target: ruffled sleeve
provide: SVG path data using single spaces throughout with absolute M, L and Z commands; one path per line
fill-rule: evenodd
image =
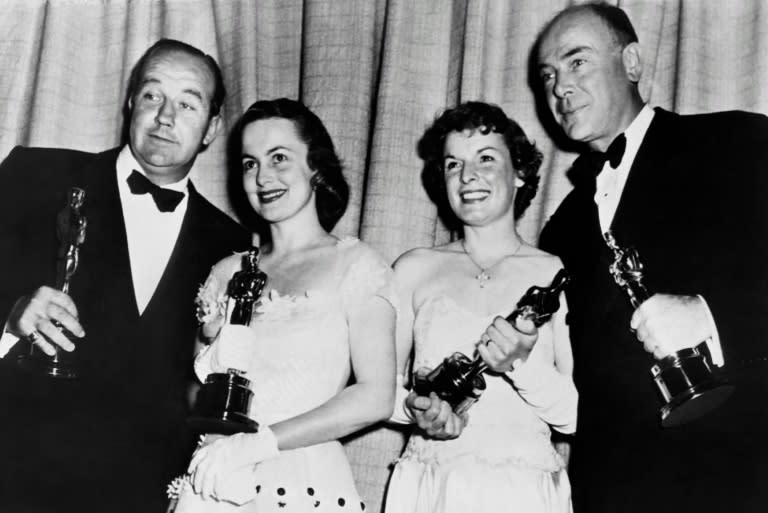
M 397 298 L 394 287 L 393 272 L 391 268 L 378 253 L 374 251 L 371 247 L 356 239 L 345 239 L 339 243 L 346 246 L 342 261 L 340 293 L 344 310 L 348 313 L 353 311 L 372 297 L 380 297 L 387 301 L 396 311 Z
M 206 324 L 212 322 L 217 318 L 225 315 L 227 302 L 226 291 L 226 283 L 217 275 L 215 266 L 211 271 L 205 282 L 199 288 L 195 301 L 197 321 L 201 324 Z
M 200 287 L 195 302 L 197 319 L 201 327 L 221 323 L 226 314 L 228 297 L 226 293 L 228 284 L 231 277 L 240 267 L 242 253 L 236 253 L 220 261 L 213 266 L 206 280 Z M 212 357 L 216 352 L 211 350 L 214 343 L 204 347 L 196 357 L 194 367 L 197 376 L 203 381 L 208 374 L 215 371 L 214 367 L 219 367 Z
M 545 365 L 539 362 L 527 362 L 507 375 L 511 378 L 522 398 L 537 411 L 539 417 L 559 432 L 566 434 L 574 433 L 576 429 L 576 418 L 578 394 L 574 384 L 570 376 L 560 374 L 554 367 Z

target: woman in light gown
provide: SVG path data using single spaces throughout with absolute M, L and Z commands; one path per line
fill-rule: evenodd
M 195 371 L 202 382 L 210 372 L 226 372 L 229 367 L 244 370 L 254 394 L 248 415 L 259 423 L 259 431 L 228 436 L 208 435 L 194 454 L 178 498 L 176 512 L 255 512 L 360 511 L 365 509 L 357 493 L 346 457 L 337 439 L 387 417 L 392 413 L 395 384 L 394 299 L 391 268 L 368 246 L 354 238 L 339 239 L 328 233 L 345 211 L 349 191 L 331 140 L 321 121 L 301 103 L 286 99 L 256 102 L 242 115 L 233 132 L 245 192 L 252 208 L 269 228 L 268 243 L 262 244 L 259 268 L 269 276 L 249 327 L 225 324 L 226 287 L 233 274 L 241 268 L 242 253 L 230 256 L 214 266 L 198 297 L 202 339 L 209 342 L 196 358 Z
M 419 153 L 424 162 L 423 181 L 442 214 L 452 215 L 464 238 L 439 247 L 413 249 L 395 262 L 395 280 L 401 296 L 397 334 L 398 369 L 408 376 L 408 358 L 413 347 L 412 368 L 419 372 L 435 367 L 457 350 L 471 357 L 478 353 L 494 372 L 485 374 L 487 389 L 465 414 L 458 415 L 432 392 L 429 398 L 398 392 L 393 420 L 418 424 L 392 474 L 386 501 L 386 513 L 515 512 L 571 512 L 570 489 L 564 461 L 551 442 L 551 428 L 565 434 L 575 431 L 577 395 L 572 379 L 572 357 L 566 324 L 564 299 L 557 314 L 537 330 L 530 320 L 518 320 L 514 326 L 504 319 L 531 285 L 549 286 L 562 263 L 555 257 L 526 244 L 516 233 L 515 220 L 535 194 L 541 155 L 519 127 L 496 106 L 471 101 L 443 113 L 426 132 L 419 144 Z

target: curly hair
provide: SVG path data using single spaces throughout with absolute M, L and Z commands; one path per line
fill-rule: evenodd
M 517 220 L 524 212 L 537 192 L 539 180 L 538 171 L 542 161 L 542 154 L 527 137 L 521 127 L 513 120 L 506 116 L 502 109 L 496 105 L 475 101 L 464 103 L 444 111 L 425 132 L 418 143 L 417 150 L 419 156 L 424 162 L 421 176 L 423 184 L 431 200 L 437 205 L 439 215 L 450 230 L 460 228 L 461 224 L 449 205 L 444 175 L 444 148 L 446 139 L 450 133 L 468 130 L 477 130 L 484 135 L 492 132 L 501 134 L 509 151 L 516 174 L 524 183 L 517 191 L 514 204 L 514 216 Z
M 343 166 L 335 150 L 333 142 L 322 121 L 308 108 L 301 102 L 285 98 L 257 101 L 250 106 L 236 123 L 230 135 L 229 158 L 231 174 L 237 177 L 236 181 L 240 181 L 239 190 L 233 191 L 243 195 L 241 178 L 242 172 L 240 163 L 242 148 L 242 134 L 246 126 L 259 120 L 274 118 L 280 118 L 292 121 L 300 138 L 307 146 L 307 166 L 316 173 L 311 177 L 311 184 L 315 190 L 316 198 L 316 209 L 321 227 L 330 232 L 345 212 L 349 198 L 349 187 L 343 175 Z

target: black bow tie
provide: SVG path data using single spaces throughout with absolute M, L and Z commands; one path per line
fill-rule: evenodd
M 606 152 L 592 151 L 582 154 L 575 160 L 569 173 L 570 178 L 576 187 L 584 187 L 588 190 L 594 191 L 596 184 L 596 178 L 602 170 L 606 162 L 610 163 L 611 167 L 615 169 L 621 162 L 626 146 L 626 138 L 624 134 L 619 134 L 609 146 Z
M 617 168 L 621 162 L 626 148 L 626 136 L 622 133 L 614 139 L 605 152 L 593 151 L 580 155 L 574 163 L 574 167 L 581 169 L 586 173 L 592 177 L 596 177 L 602 170 L 607 161 L 613 169 Z
M 157 207 L 160 212 L 173 212 L 184 197 L 184 193 L 179 191 L 163 188 L 153 183 L 144 175 L 134 169 L 127 180 L 130 189 L 133 194 L 140 195 L 150 193 Z

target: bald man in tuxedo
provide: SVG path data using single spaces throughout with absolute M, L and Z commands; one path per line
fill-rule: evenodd
M 574 379 L 581 396 L 571 469 L 576 512 L 763 511 L 768 503 L 768 453 L 764 439 L 768 429 L 768 408 L 763 397 L 768 387 L 768 352 L 763 321 L 768 315 L 768 222 L 764 197 L 768 187 L 768 119 L 761 115 L 736 111 L 684 116 L 646 105 L 637 90 L 643 67 L 637 35 L 623 10 L 603 2 L 568 7 L 545 26 L 535 46 L 541 85 L 551 113 L 568 138 L 585 145 L 571 172 L 575 187 L 547 223 L 539 239 L 542 249 L 560 256 L 573 281 L 568 291 L 569 322 L 574 353 Z M 663 405 L 649 371 L 654 362 L 674 352 L 699 349 L 716 376 L 725 374 L 735 390 L 725 403 L 703 417 L 676 427 L 661 427 L 659 408 Z M 652 296 L 635 308 L 609 271 L 615 256 L 603 235 L 610 231 L 621 246 L 634 246 L 644 267 L 641 275 Z

